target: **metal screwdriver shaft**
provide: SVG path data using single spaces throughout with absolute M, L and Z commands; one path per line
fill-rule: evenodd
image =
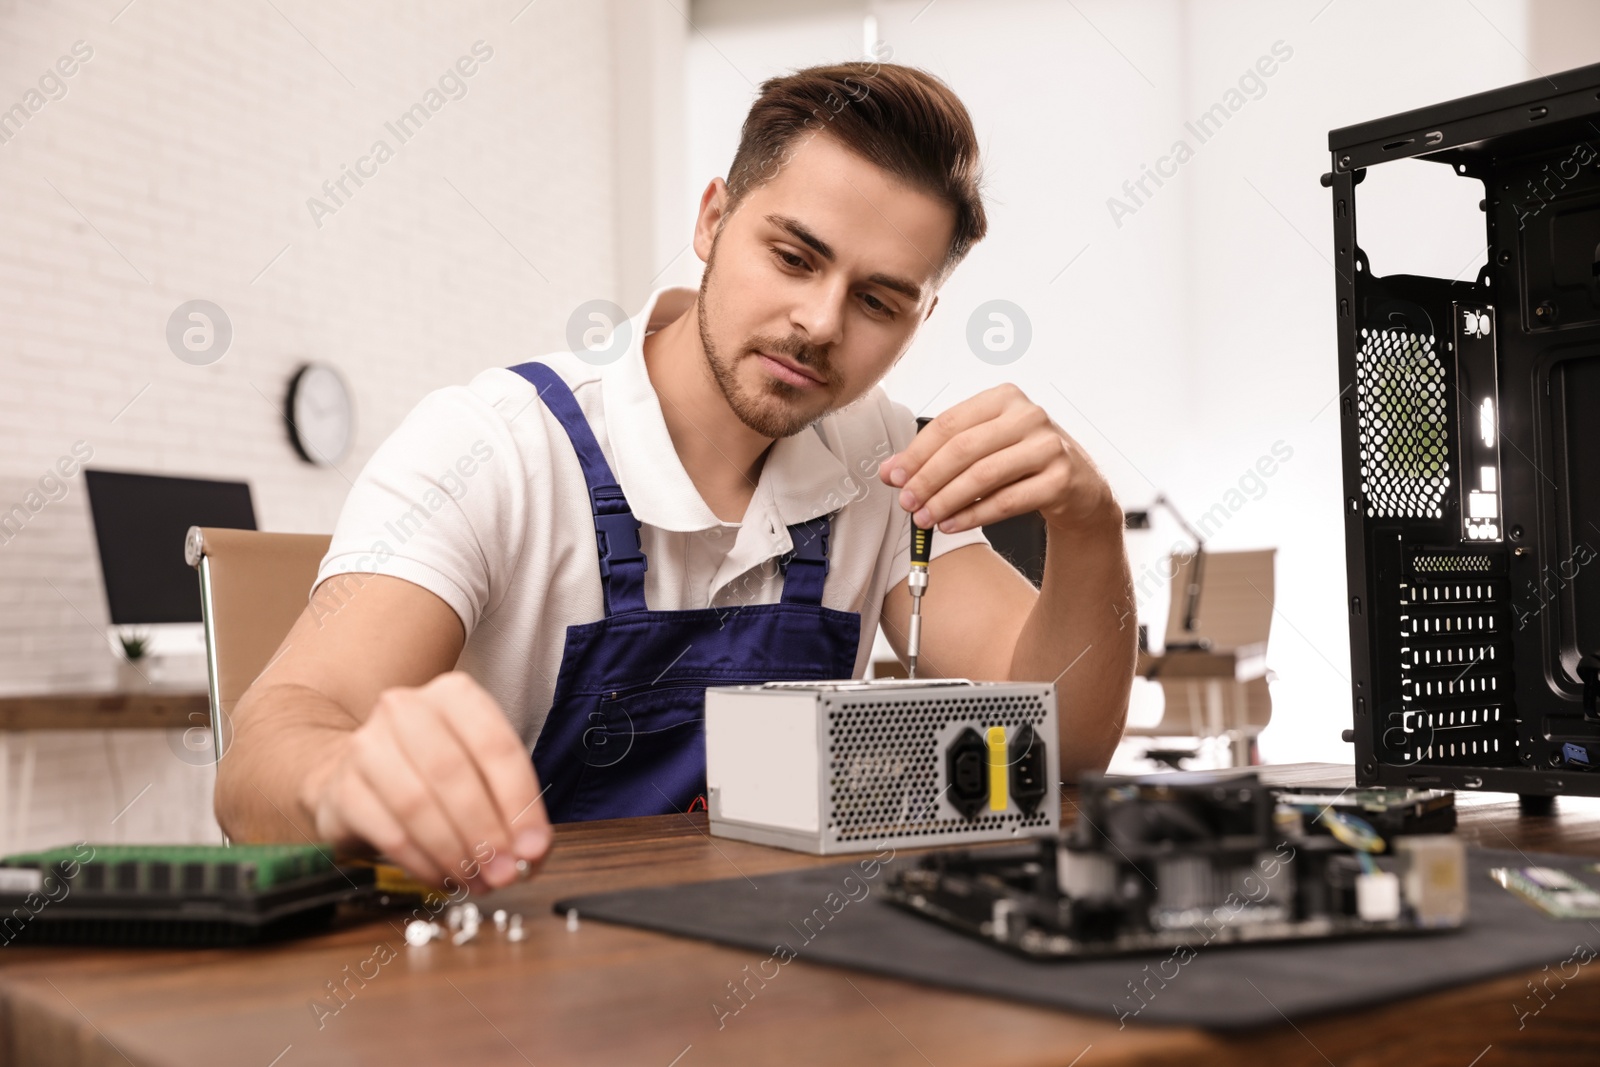
M 920 649 L 922 599 L 928 584 L 928 570 L 933 529 L 918 526 L 913 518 L 911 522 L 911 557 L 908 584 L 913 600 L 908 637 L 907 654 L 908 677 L 915 680 Z M 916 429 L 921 430 L 931 419 L 919 417 Z

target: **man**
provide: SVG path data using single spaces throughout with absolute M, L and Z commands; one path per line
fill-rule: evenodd
M 621 357 L 596 367 L 593 353 L 559 353 L 431 394 L 377 451 L 350 494 L 307 610 L 235 711 L 233 744 L 220 766 L 215 803 L 222 826 L 238 840 L 318 838 L 381 851 L 423 879 L 498 888 L 547 854 L 551 821 L 687 810 L 704 790 L 703 691 L 708 684 L 863 675 L 879 621 L 903 658 L 909 615 L 909 515 L 935 529 L 920 662 L 928 675 L 1058 682 L 1062 774 L 1104 767 L 1122 731 L 1134 663 L 1133 601 L 1119 506 L 1084 450 L 1012 385 L 997 386 L 948 409 L 922 431 L 876 387 L 935 308 L 940 285 L 985 229 L 975 136 L 966 109 L 942 82 L 912 68 L 857 63 L 804 70 L 766 83 L 746 122 L 728 182 L 713 179 L 701 198 L 693 245 L 706 266 L 699 290 L 662 290 L 617 334 Z M 1049 522 L 1043 589 L 1037 590 L 986 545 L 980 526 L 1037 509 Z

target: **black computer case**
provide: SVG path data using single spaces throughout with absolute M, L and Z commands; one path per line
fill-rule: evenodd
M 1322 180 L 1332 190 L 1345 522 L 1352 663 L 1353 740 L 1358 783 L 1514 791 L 1535 811 L 1559 794 L 1600 794 L 1600 715 L 1595 709 L 1600 646 L 1600 64 L 1329 132 L 1332 169 Z M 1481 183 L 1488 263 L 1472 282 L 1399 275 L 1374 277 L 1358 238 L 1358 188 L 1368 168 L 1414 156 L 1452 169 L 1459 180 Z

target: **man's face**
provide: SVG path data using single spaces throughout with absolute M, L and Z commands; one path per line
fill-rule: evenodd
M 936 301 L 934 288 L 954 231 L 954 209 L 931 195 L 909 188 L 822 132 L 797 138 L 776 177 L 749 192 L 731 215 L 725 214 L 727 190 L 719 178 L 705 192 L 695 236 L 696 251 L 707 264 L 699 297 L 699 330 L 711 374 L 737 416 L 756 433 L 775 439 L 795 434 L 831 410 L 850 404 L 878 383 L 900 357 Z

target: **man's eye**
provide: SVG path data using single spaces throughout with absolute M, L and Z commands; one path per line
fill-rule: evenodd
M 876 314 L 886 315 L 892 317 L 893 313 L 892 309 L 870 294 L 863 294 L 863 302 Z
M 805 267 L 805 261 L 801 258 L 793 254 L 780 249 L 774 249 L 773 254 L 783 265 L 792 269 L 799 269 Z

